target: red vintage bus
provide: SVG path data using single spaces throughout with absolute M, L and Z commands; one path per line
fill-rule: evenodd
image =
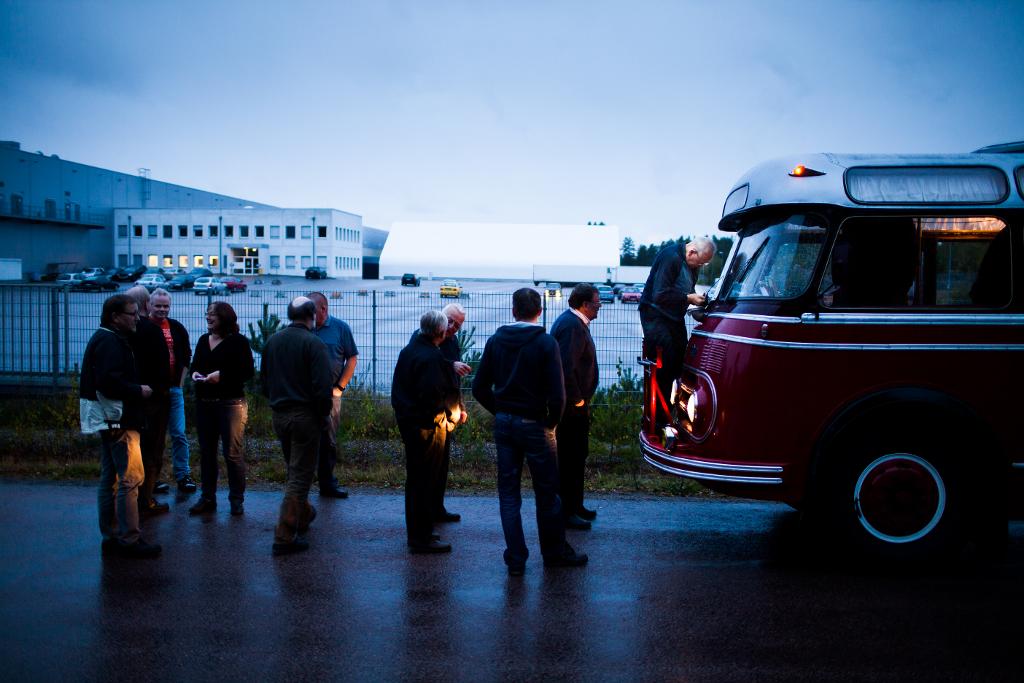
M 874 155 L 814 154 L 764 163 L 745 175 L 728 194 L 719 228 L 738 237 L 687 345 L 685 367 L 670 396 L 661 396 L 654 378 L 661 363 L 656 353 L 640 361 L 645 365 L 645 410 L 640 440 L 645 459 L 655 467 L 731 495 L 785 502 L 803 511 L 846 547 L 897 560 L 930 557 L 959 549 L 971 538 L 990 548 L 1005 543 L 1008 518 L 1019 515 L 1024 494 L 1023 402 L 1017 391 L 1024 376 L 1024 142 L 957 155 Z

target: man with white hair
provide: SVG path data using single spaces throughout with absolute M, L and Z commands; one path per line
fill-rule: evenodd
M 458 425 L 466 422 L 466 414 L 462 406 L 458 380 L 450 361 L 446 360 L 438 348 L 447 335 L 448 319 L 441 311 L 428 311 L 421 316 L 419 334 L 400 352 L 393 375 L 391 400 L 406 453 L 407 472 L 405 506 L 408 545 L 412 553 L 442 553 L 451 551 L 450 544 L 442 542 L 433 532 L 434 517 L 433 494 L 449 434 Z
M 270 337 L 262 354 L 262 389 L 271 406 L 273 428 L 280 441 L 287 470 L 287 481 L 272 549 L 275 556 L 308 550 L 309 545 L 304 535 L 316 513 L 308 501 L 308 495 L 316 468 L 321 435 L 331 411 L 331 366 L 326 346 L 312 331 L 315 324 L 316 310 L 314 301 L 301 295 L 290 302 L 287 313 L 290 325 Z
M 668 245 L 659 252 L 654 261 L 639 304 L 639 310 L 644 336 L 644 356 L 653 359 L 660 348 L 662 356 L 662 366 L 657 373 L 657 384 L 665 400 L 669 400 L 672 383 L 681 373 L 687 341 L 685 315 L 689 305 L 703 306 L 707 299 L 694 291 L 699 269 L 711 261 L 715 251 L 713 242 L 705 237 L 698 237 L 685 244 L 681 242 Z M 659 403 L 659 424 L 667 423 L 668 417 L 664 415 Z
M 184 401 L 182 388 L 184 380 L 191 362 L 191 346 L 187 329 L 179 322 L 169 317 L 171 306 L 171 297 L 167 290 L 157 287 L 150 295 L 150 307 L 149 319 L 160 329 L 169 354 L 168 374 L 170 378 L 168 432 L 171 441 L 173 473 L 180 493 L 187 494 L 195 493 L 197 486 L 191 475 L 190 464 L 190 449 L 185 427 Z

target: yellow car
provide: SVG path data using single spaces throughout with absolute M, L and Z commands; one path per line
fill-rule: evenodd
M 462 289 L 457 280 L 444 280 L 440 288 L 440 296 L 443 298 L 461 298 Z

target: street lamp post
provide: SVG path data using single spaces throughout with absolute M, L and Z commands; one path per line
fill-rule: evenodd
M 132 216 L 128 214 L 128 224 L 127 228 L 128 242 L 128 255 L 127 259 L 128 261 L 126 265 L 130 268 L 133 264 L 132 255 L 132 235 L 133 233 Z
M 218 216 L 218 262 L 219 274 L 223 274 L 223 265 L 221 262 L 224 256 L 222 244 L 223 236 L 223 225 L 222 216 Z
M 316 254 L 316 242 L 317 234 L 316 217 L 315 215 L 311 217 L 312 227 L 312 262 L 311 267 L 317 267 Z

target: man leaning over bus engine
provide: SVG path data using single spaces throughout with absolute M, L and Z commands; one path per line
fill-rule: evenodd
M 695 292 L 698 270 L 712 260 L 715 250 L 713 242 L 705 237 L 698 237 L 685 244 L 679 243 L 666 246 L 656 256 L 640 300 L 639 310 L 644 337 L 644 356 L 654 359 L 658 348 L 662 353 L 662 366 L 657 373 L 657 384 L 665 401 L 669 400 L 672 383 L 681 373 L 687 341 L 685 315 L 689 305 L 705 305 L 706 297 Z M 659 424 L 667 423 L 669 417 L 664 414 L 658 402 Z

